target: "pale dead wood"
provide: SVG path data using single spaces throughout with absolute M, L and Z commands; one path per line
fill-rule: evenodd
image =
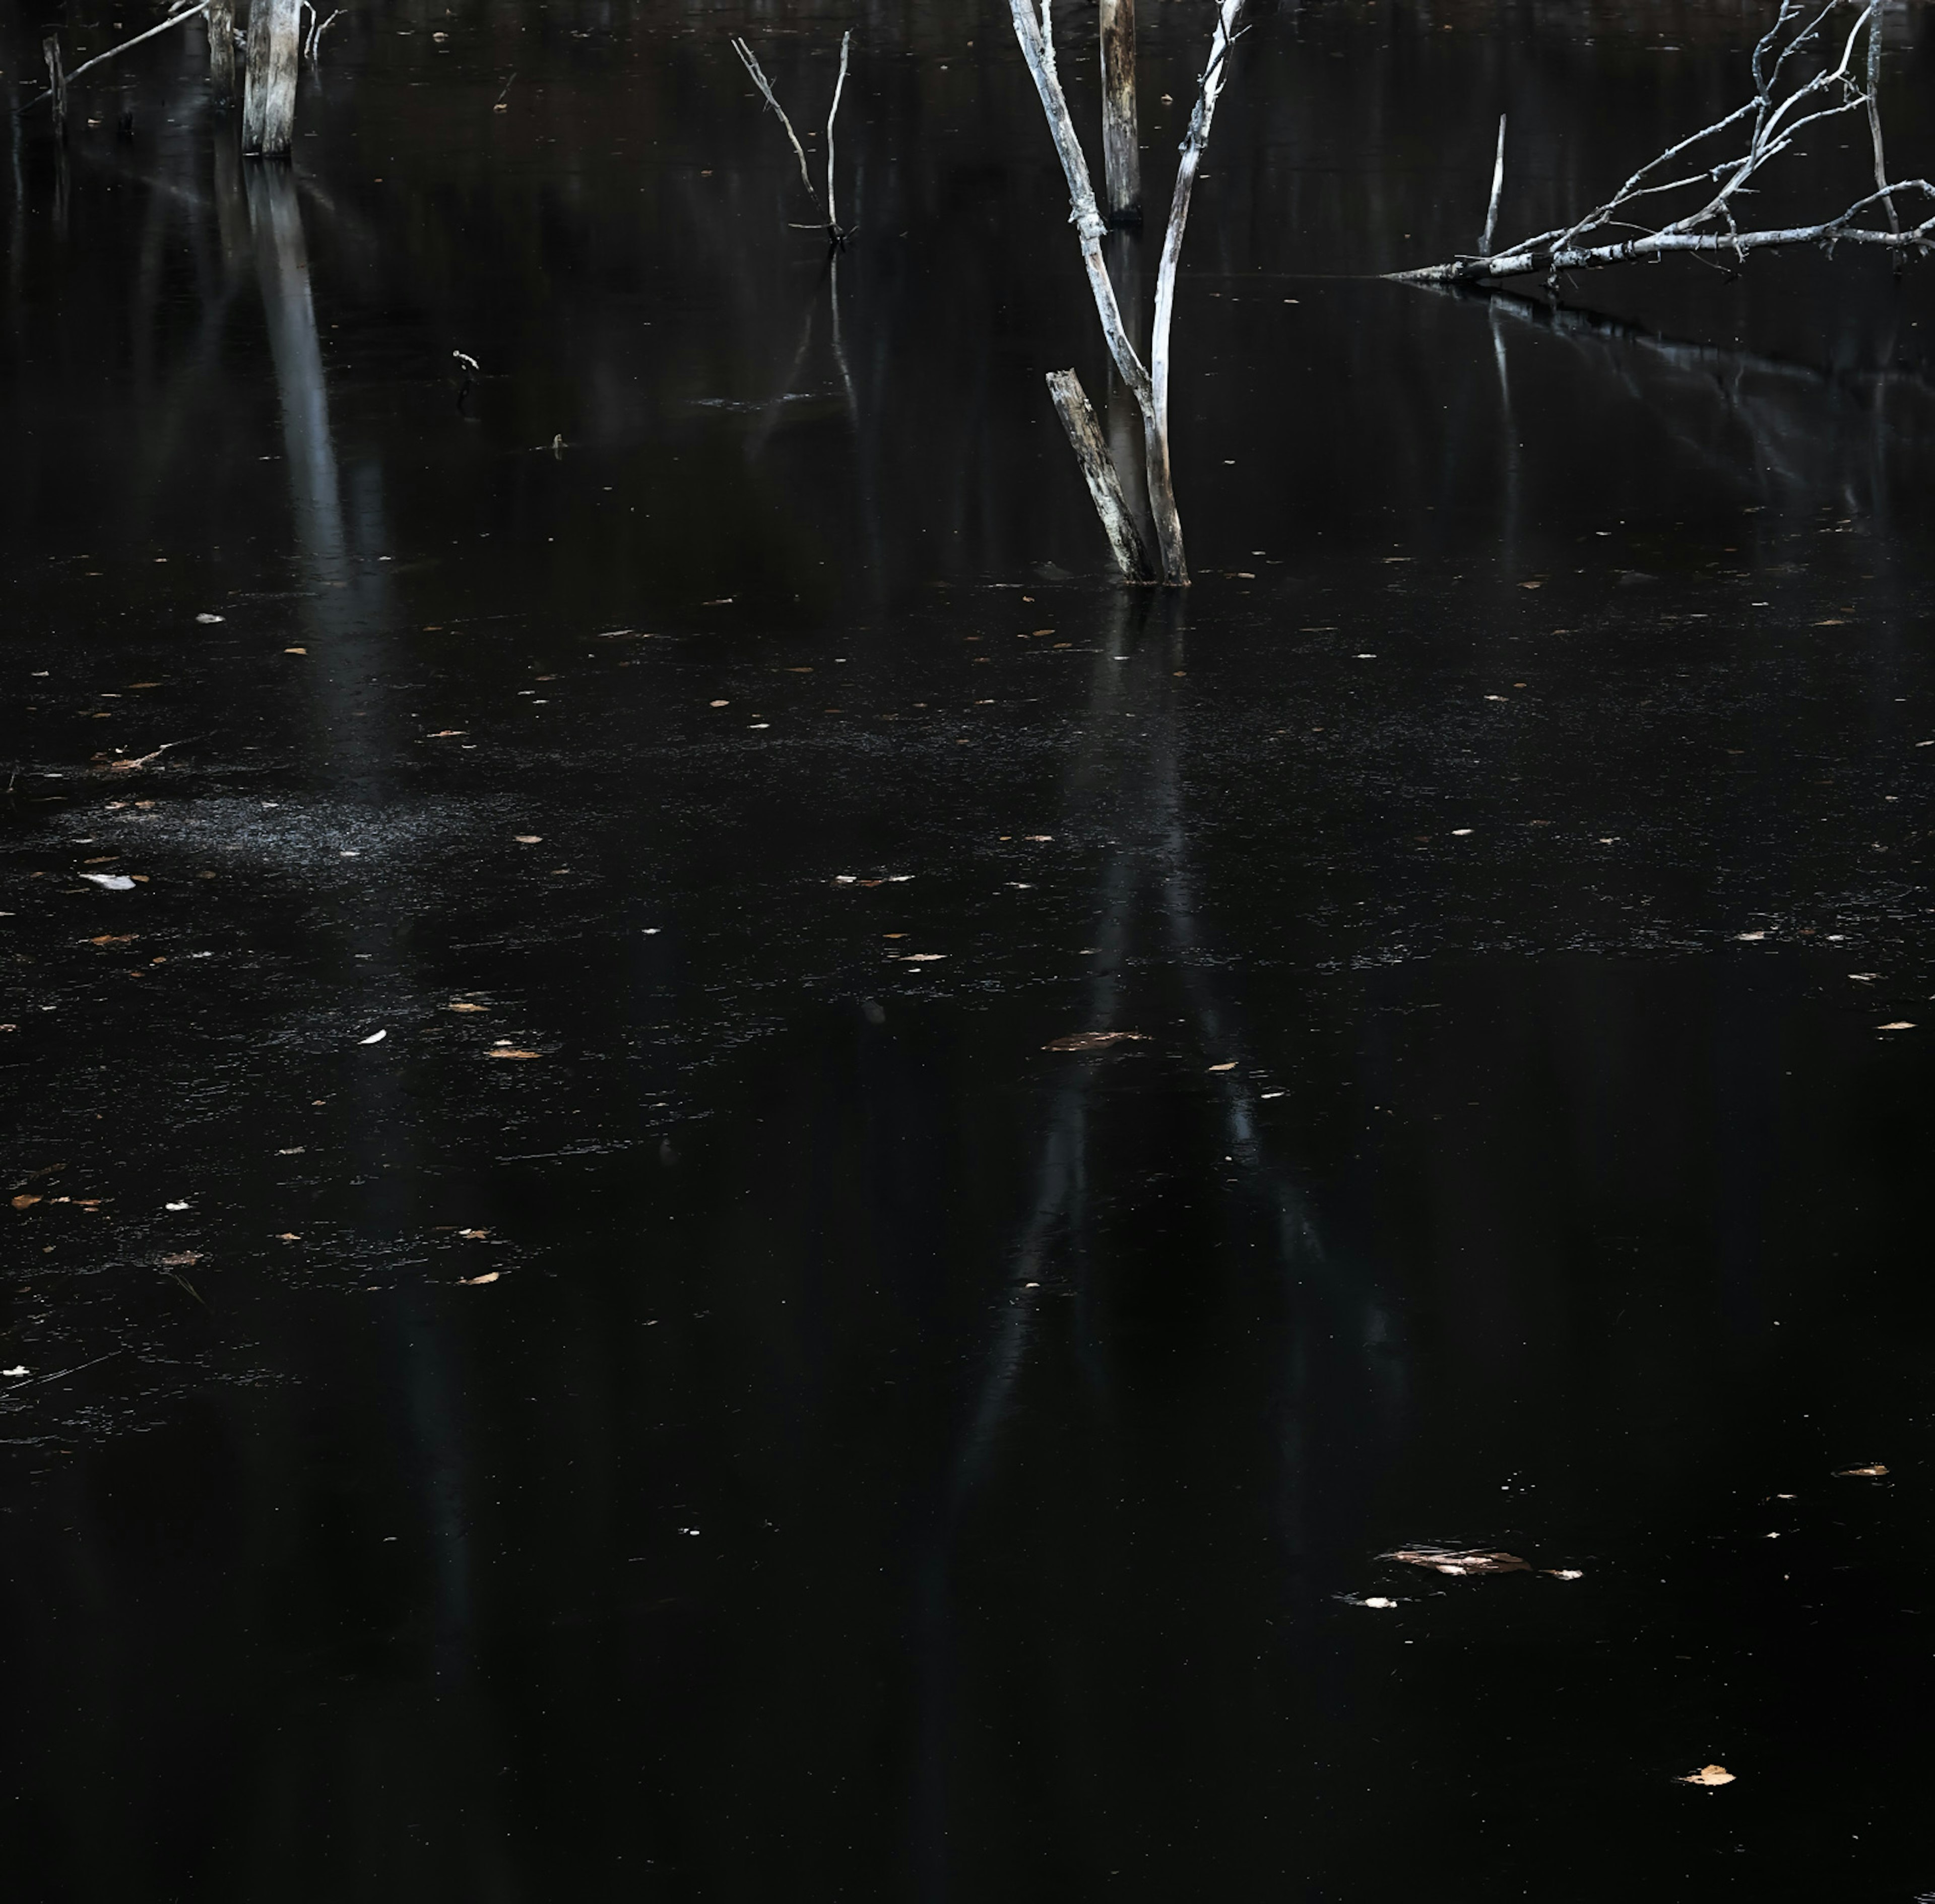
M 1873 0 L 1867 44 L 1866 106 L 1873 160 L 1874 183 L 1878 190 L 1887 187 L 1885 155 L 1879 101 L 1881 52 L 1881 0 Z M 1891 231 L 1900 231 L 1898 213 L 1891 195 L 1885 202 Z
M 300 0 L 252 0 L 245 73 L 242 142 L 244 154 L 267 158 L 288 158 L 291 147 L 300 50 Z
M 810 195 L 817 195 L 802 146 L 785 110 L 781 106 L 756 57 L 744 39 L 735 37 L 730 42 L 766 102 L 780 122 L 795 154 L 803 183 Z
M 312 23 L 306 42 L 305 50 L 312 65 L 316 62 L 322 35 L 345 10 L 340 8 L 334 9 L 326 17 L 319 16 L 316 9 L 312 5 L 310 11 Z
M 1481 255 L 1489 255 L 1496 231 L 1505 178 L 1507 116 L 1502 113 L 1499 122 L 1495 165 L 1490 198 L 1479 251 Z
M 838 76 L 826 124 L 826 223 L 829 237 L 837 246 L 845 237 L 837 219 L 835 200 L 835 123 L 848 71 L 851 32 L 850 29 L 843 33 Z
M 1118 470 L 1076 373 L 1071 368 L 1046 373 L 1050 395 L 1079 464 L 1120 571 L 1127 580 L 1146 582 L 1155 579 L 1143 539 L 1124 494 Z
M 1552 284 L 1562 271 L 1680 253 L 1745 259 L 1750 252 L 1806 244 L 1879 246 L 1901 256 L 1935 250 L 1935 186 L 1925 179 L 1887 181 L 1879 103 L 1880 0 L 1827 0 L 1816 8 L 1799 0 L 1783 0 L 1777 20 L 1754 47 L 1752 95 L 1720 119 L 1692 132 L 1641 166 L 1606 200 L 1567 226 L 1551 229 L 1496 253 L 1482 245 L 1481 255 L 1388 275 L 1401 282 L 1478 283 L 1544 272 Z M 1866 114 L 1874 155 L 1876 189 L 1831 217 L 1802 225 L 1743 231 L 1736 216 L 1737 204 L 1755 192 L 1766 167 L 1792 150 L 1805 129 L 1853 112 Z M 1643 201 L 1697 192 L 1693 207 L 1656 225 L 1634 216 Z M 1857 17 L 1838 48 L 1822 44 L 1831 17 L 1846 6 Z M 1744 140 L 1744 147 L 1703 163 L 1688 155 L 1729 133 Z M 1900 201 L 1918 195 L 1930 215 L 1904 229 Z M 1887 229 L 1855 222 L 1877 210 L 1886 215 Z M 1683 176 L 1661 176 L 1688 165 Z
M 1051 0 L 1043 0 L 1039 21 L 1028 0 L 1010 0 L 1011 14 L 1020 48 L 1037 92 L 1070 195 L 1071 213 L 1097 317 L 1116 370 L 1134 396 L 1143 420 L 1149 495 L 1165 583 L 1186 586 L 1189 577 L 1170 469 L 1167 425 L 1169 346 L 1176 277 L 1194 184 L 1227 74 L 1227 56 L 1243 0 L 1219 0 L 1210 56 L 1183 146 L 1158 273 L 1150 361 L 1146 367 L 1127 334 L 1101 249 L 1108 228 L 1098 210 L 1086 162 L 1056 70 L 1052 37 Z
M 1194 187 L 1219 98 L 1227 80 L 1229 56 L 1244 0 L 1219 0 L 1209 58 L 1182 150 L 1158 276 L 1151 355 L 1151 374 L 1159 431 L 1149 461 L 1148 480 L 1151 508 L 1165 552 L 1165 576 L 1171 583 L 1186 583 L 1189 577 L 1183 558 L 1181 527 L 1175 503 L 1169 457 L 1168 403 L 1171 332 L 1176 280 Z
M 853 234 L 838 224 L 835 198 L 835 127 L 849 68 L 851 29 L 843 34 L 836 83 L 827 122 L 825 228 L 830 245 L 839 249 Z M 743 38 L 734 38 L 730 42 L 765 101 L 782 125 L 795 156 L 804 186 L 811 197 L 819 197 L 802 144 L 753 53 Z

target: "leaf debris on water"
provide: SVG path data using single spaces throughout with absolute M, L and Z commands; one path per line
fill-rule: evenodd
M 472 1286 L 493 1283 L 500 1279 L 501 1272 L 494 1270 L 485 1272 L 475 1277 L 459 1279 L 463 1285 Z
M 497 1045 L 487 1050 L 485 1055 L 488 1058 L 501 1059 L 536 1059 L 540 1058 L 541 1053 L 535 1050 Z
M 364 1046 L 373 1045 L 387 1038 L 387 1029 L 380 1029 L 370 1035 L 358 1041 L 359 1044 Z
M 1724 1766 L 1716 1764 L 1707 1764 L 1693 1773 L 1681 1777 L 1677 1782 L 1703 1787 L 1719 1787 L 1736 1782 L 1736 1776 L 1731 1773 Z
M 1392 1550 L 1378 1558 L 1429 1568 L 1450 1576 L 1478 1576 L 1532 1570 L 1528 1563 L 1520 1557 L 1501 1551 L 1423 1546 Z
M 1868 1465 L 1853 1467 L 1833 1471 L 1837 1477 L 1859 1476 L 1877 1478 L 1887 1476 L 1890 1471 L 1885 1464 L 1874 1464 Z M 17 1205 L 20 1199 L 16 1198 Z
M 1071 1034 L 1051 1041 L 1042 1048 L 1048 1050 L 1083 1052 L 1106 1048 L 1118 1043 L 1130 1041 L 1149 1041 L 1149 1035 L 1128 1031 L 1094 1031 Z

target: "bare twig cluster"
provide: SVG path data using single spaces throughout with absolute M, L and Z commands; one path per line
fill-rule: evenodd
M 1878 98 L 1882 0 L 1781 0 L 1779 15 L 1753 50 L 1753 94 L 1726 116 L 1682 139 L 1640 167 L 1608 198 L 1567 225 L 1553 228 L 1498 252 L 1490 247 L 1503 177 L 1503 127 L 1484 240 L 1479 254 L 1392 275 L 1412 282 L 1472 283 L 1544 273 L 1551 283 L 1564 271 L 1683 252 L 1743 261 L 1752 252 L 1807 244 L 1877 246 L 1903 256 L 1935 251 L 1935 186 L 1924 178 L 1889 182 Z M 1865 116 L 1873 153 L 1873 188 L 1834 216 L 1804 225 L 1742 228 L 1747 201 L 1762 188 L 1763 175 L 1810 128 L 1849 113 Z M 1904 223 L 1899 201 L 1918 198 L 1928 215 L 1912 225 Z M 1855 14 L 1843 36 L 1836 15 Z
M 1023 56 L 1034 81 L 1068 185 L 1071 213 L 1099 321 L 1115 369 L 1134 397 L 1143 422 L 1148 500 L 1158 546 L 1161 581 L 1175 587 L 1190 581 L 1170 470 L 1168 423 L 1170 346 L 1176 276 L 1193 189 L 1227 72 L 1243 0 L 1218 0 L 1209 56 L 1182 146 L 1158 274 L 1149 359 L 1145 365 L 1126 329 L 1102 249 L 1109 229 L 1098 210 L 1087 164 L 1055 67 L 1049 0 L 1042 0 L 1038 20 L 1030 0 L 1010 0 L 1014 27 Z M 1074 372 L 1049 373 L 1049 390 L 1090 484 L 1091 491 L 1122 572 L 1132 582 L 1158 579 L 1136 523 L 1126 511 L 1120 476 Z
M 842 34 L 838 77 L 826 125 L 825 231 L 831 248 L 842 249 L 854 231 L 838 224 L 835 195 L 835 127 L 849 67 L 851 29 Z M 819 197 L 801 143 L 754 54 L 743 38 L 735 38 L 730 42 L 768 107 L 780 121 L 795 154 L 804 186 L 811 197 Z

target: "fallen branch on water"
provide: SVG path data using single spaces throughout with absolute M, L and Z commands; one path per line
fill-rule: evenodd
M 1481 254 L 1389 275 L 1397 281 L 1472 284 L 1544 272 L 1554 289 L 1560 272 L 1683 253 L 1743 261 L 1751 252 L 1816 243 L 1831 250 L 1840 243 L 1885 248 L 1900 258 L 1935 251 L 1935 184 L 1924 178 L 1888 182 L 1879 102 L 1881 0 L 1827 0 L 1816 9 L 1798 0 L 1783 0 L 1777 20 L 1756 45 L 1752 58 L 1753 95 L 1719 119 L 1691 134 L 1638 168 L 1610 198 L 1577 219 L 1494 252 L 1490 246 L 1503 181 L 1503 122 Z M 1833 216 L 1799 225 L 1741 230 L 1735 213 L 1773 162 L 1792 150 L 1801 131 L 1849 113 L 1865 115 L 1873 153 L 1874 189 Z M 1691 208 L 1657 223 L 1633 216 L 1644 200 L 1685 205 L 1686 193 L 1700 193 Z M 1831 16 L 1850 7 L 1858 14 L 1837 53 L 1821 42 Z M 1905 225 L 1899 201 L 1919 195 L 1927 214 L 1917 224 Z M 1715 159 L 1708 143 L 1728 134 L 1744 137 L 1745 145 Z M 1856 222 L 1885 212 L 1887 227 Z M 1679 177 L 1660 176 L 1683 165 L 1693 168 Z
M 851 29 L 842 34 L 838 77 L 826 125 L 826 213 L 824 229 L 832 249 L 841 249 L 853 232 L 841 226 L 837 218 L 835 195 L 835 127 L 849 67 Z M 796 156 L 803 183 L 810 196 L 818 197 L 802 144 L 758 62 L 744 39 L 735 37 L 730 42 L 765 100 L 781 124 Z
M 68 86 L 83 74 L 152 38 L 206 13 L 213 0 L 191 0 L 191 4 L 183 6 L 156 25 L 65 73 L 65 83 Z M 17 110 L 20 113 L 54 97 L 54 87 L 50 86 L 22 103 Z

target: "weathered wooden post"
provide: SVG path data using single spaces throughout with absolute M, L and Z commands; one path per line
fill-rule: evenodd
M 43 40 L 43 52 L 49 78 L 54 125 L 56 138 L 64 142 L 67 135 L 68 84 L 59 33 L 48 33 Z
M 210 0 L 205 20 L 210 55 L 210 76 L 213 96 L 216 104 L 226 105 L 233 102 L 235 89 L 234 0 Z
M 247 38 L 242 141 L 244 153 L 264 157 L 287 158 L 291 153 L 300 54 L 300 0 L 252 0 Z
M 1136 87 L 1137 41 L 1134 0 L 1100 0 L 1100 38 L 1103 92 L 1103 131 L 1106 217 L 1112 225 L 1138 224 L 1142 216 Z

